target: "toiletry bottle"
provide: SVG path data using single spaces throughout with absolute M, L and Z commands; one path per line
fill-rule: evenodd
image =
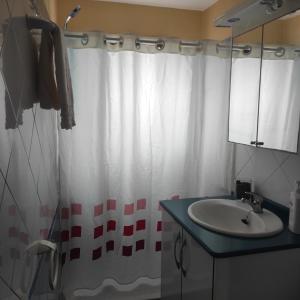
M 289 225 L 289 229 L 293 232 L 297 234 L 300 234 L 300 181 L 297 181 L 296 183 L 297 187 L 296 187 L 295 191 L 291 192 L 290 199 L 290 208 Z

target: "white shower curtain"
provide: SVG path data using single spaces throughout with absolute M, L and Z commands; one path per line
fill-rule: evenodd
M 122 300 L 127 290 L 131 292 L 129 299 L 146 299 L 151 297 L 146 292 L 159 292 L 161 245 L 161 212 L 158 200 L 171 199 L 178 202 L 181 198 L 229 194 L 231 149 L 227 142 L 228 60 L 207 55 L 187 56 L 166 53 L 154 54 L 137 53 L 132 51 L 111 52 L 101 49 L 74 49 L 69 52 L 75 100 L 76 127 L 72 131 L 60 131 L 61 183 L 63 204 L 62 213 L 62 235 L 65 265 L 63 283 L 66 293 L 76 295 L 81 299 L 91 296 L 101 295 L 101 299 L 114 299 L 118 292 L 123 292 Z

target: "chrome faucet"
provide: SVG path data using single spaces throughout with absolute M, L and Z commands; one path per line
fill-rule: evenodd
M 244 193 L 250 196 L 250 199 L 242 198 L 242 201 L 250 205 L 255 213 L 259 214 L 263 213 L 262 205 L 264 200 L 263 201 L 263 197 L 255 193 L 251 192 L 246 192 Z

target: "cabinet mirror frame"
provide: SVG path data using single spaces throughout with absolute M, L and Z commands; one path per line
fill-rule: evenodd
M 275 150 L 288 153 L 295 154 L 299 152 L 300 121 L 300 110 L 297 105 L 296 110 L 297 118 L 294 118 L 295 122 L 293 124 L 294 134 L 290 136 L 292 136 L 292 142 L 284 147 L 285 144 L 279 145 L 281 147 L 276 148 L 275 144 L 270 143 L 268 144 L 272 146 L 264 145 L 263 141 L 258 140 L 261 133 L 259 125 L 261 121 L 260 118 L 260 111 L 262 100 L 262 78 L 264 70 L 264 64 L 265 46 L 269 42 L 265 40 L 266 36 L 265 31 L 265 27 L 273 23 L 273 21 L 277 21 L 282 18 L 278 18 L 271 21 L 255 28 L 238 35 L 232 36 L 231 41 L 231 60 L 230 79 L 229 100 L 228 123 L 228 142 L 232 143 L 239 144 L 261 148 Z M 260 67 L 260 71 L 257 75 L 259 79 L 259 86 L 257 102 L 257 108 L 256 127 L 255 140 L 250 138 L 249 141 L 240 141 L 233 139 L 230 130 L 230 124 L 232 113 L 232 92 L 233 68 L 234 50 L 235 44 L 235 40 L 253 31 L 259 29 L 262 31 L 262 38 L 260 46 L 260 55 L 259 59 Z M 299 92 L 295 95 L 299 95 L 299 102 L 300 100 L 300 89 Z M 300 42 L 299 44 L 299 50 L 300 48 Z

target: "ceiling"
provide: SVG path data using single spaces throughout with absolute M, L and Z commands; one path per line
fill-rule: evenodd
M 298 10 L 293 13 L 287 15 L 281 18 L 281 20 L 288 19 L 292 18 L 297 17 L 300 15 L 300 9 Z
M 196 10 L 204 10 L 218 1 L 219 0 L 105 0 L 103 1 L 109 2 L 126 3 L 130 4 L 143 5 L 150 6 L 165 7 L 181 9 Z

